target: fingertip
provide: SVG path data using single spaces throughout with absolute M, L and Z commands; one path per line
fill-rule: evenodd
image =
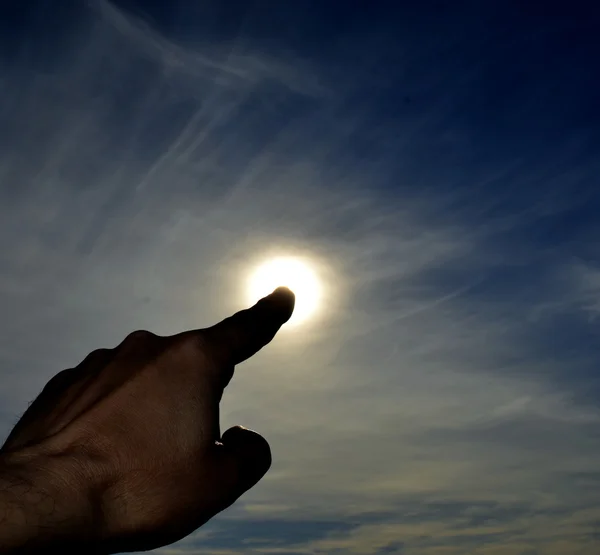
M 283 324 L 289 320 L 293 313 L 295 305 L 295 295 L 293 291 L 287 287 L 281 286 L 275 289 L 271 294 L 261 300 L 262 301 L 267 302 L 273 305 L 281 315 L 283 319 Z
M 254 306 L 240 311 L 211 327 L 201 331 L 212 347 L 211 350 L 214 356 L 224 365 L 236 365 L 246 360 L 255 354 L 272 340 L 279 330 L 291 317 L 294 310 L 295 295 L 288 287 L 278 287 L 275 291 L 259 300 Z
M 292 290 L 286 286 L 279 286 L 270 294 L 273 295 L 280 295 L 295 296 Z
M 245 489 L 251 487 L 255 484 L 265 475 L 270 468 L 272 463 L 272 458 L 270 446 L 266 439 L 258 433 L 242 426 L 236 426 L 229 429 L 222 435 L 221 442 L 227 451 L 234 455 L 239 464 L 240 478 Z

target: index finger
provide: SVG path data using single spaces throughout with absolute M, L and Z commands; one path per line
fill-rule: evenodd
M 246 360 L 255 354 L 272 340 L 283 324 L 289 320 L 294 310 L 295 296 L 291 290 L 285 287 L 279 287 L 274 292 L 260 300 L 252 307 L 238 312 L 213 326 L 201 331 L 219 362 L 226 365 L 236 365 Z

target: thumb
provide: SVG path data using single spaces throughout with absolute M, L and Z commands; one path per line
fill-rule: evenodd
M 231 504 L 252 487 L 264 476 L 269 469 L 272 461 L 270 448 L 268 442 L 259 434 L 241 426 L 236 426 L 226 431 L 222 436 L 219 447 L 219 483 L 225 491 L 221 492 L 222 496 Z

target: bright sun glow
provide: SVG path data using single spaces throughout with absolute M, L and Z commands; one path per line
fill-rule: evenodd
M 317 275 L 311 268 L 309 263 L 302 258 L 290 257 L 282 257 L 269 260 L 262 264 L 251 274 L 248 286 L 249 303 L 254 303 L 271 292 L 279 286 L 285 286 L 291 289 L 295 294 L 296 300 L 294 313 L 286 326 L 294 326 L 304 322 L 316 313 L 321 299 L 321 287 Z

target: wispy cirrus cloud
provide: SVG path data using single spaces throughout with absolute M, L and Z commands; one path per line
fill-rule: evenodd
M 294 333 L 283 333 L 263 352 L 240 367 L 223 400 L 223 429 L 238 422 L 261 431 L 272 444 L 274 466 L 264 480 L 232 508 L 177 545 L 159 550 L 163 553 L 375 554 L 380 553 L 584 554 L 596 552 L 600 409 L 593 395 L 583 395 L 598 357 L 586 334 L 595 335 L 596 272 L 589 246 L 540 238 L 548 221 L 556 221 L 594 199 L 590 192 L 574 198 L 567 191 L 584 191 L 591 167 L 575 161 L 579 139 L 542 169 L 526 157 L 491 156 L 492 146 L 459 116 L 464 82 L 474 83 L 486 68 L 472 62 L 461 81 L 451 61 L 438 72 L 426 70 L 439 45 L 413 43 L 398 60 L 403 86 L 415 94 L 397 106 L 385 95 L 397 96 L 390 73 L 378 73 L 379 58 L 365 56 L 366 49 L 386 42 L 369 33 L 340 41 L 357 63 L 317 63 L 255 46 L 252 36 L 192 43 L 170 37 L 142 18 L 104 1 L 79 14 L 82 23 L 70 28 L 51 63 L 25 57 L 15 67 L 3 66 L 2 127 L 5 147 L 0 155 L 0 302 L 5 316 L 0 328 L 0 359 L 3 363 L 2 422 L 5 432 L 52 375 L 82 359 L 93 348 L 116 345 L 129 331 L 142 327 L 164 334 L 209 325 L 244 305 L 244 277 L 258 258 L 280 252 L 309 254 L 324 278 L 326 302 L 321 318 Z M 535 187 L 545 179 L 545 195 Z

